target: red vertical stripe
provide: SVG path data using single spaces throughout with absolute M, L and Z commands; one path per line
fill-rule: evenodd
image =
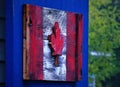
M 29 13 L 30 21 L 29 19 L 30 23 L 29 21 L 30 25 L 29 23 L 30 28 L 29 26 L 30 36 L 30 44 L 29 42 L 30 49 L 29 47 L 30 53 L 30 59 L 29 66 L 30 72 L 29 70 L 30 75 L 30 79 L 35 80 L 42 80 L 43 78 L 43 42 L 42 38 L 43 40 L 42 29 L 42 8 L 36 6 L 30 5 L 29 6 L 29 10 L 30 8 Z
M 43 18 L 42 8 L 37 6 L 29 5 L 27 5 L 26 8 L 28 8 L 26 13 L 27 15 L 25 16 L 26 18 L 24 21 L 27 19 L 27 23 L 25 23 L 27 27 L 26 27 L 25 31 L 24 29 L 26 35 L 24 39 L 25 39 L 25 42 L 24 42 L 27 49 L 25 51 L 27 50 L 27 59 L 24 55 L 25 59 L 25 61 L 27 60 L 27 68 L 24 69 L 26 70 L 25 74 L 26 74 L 26 79 L 37 80 L 43 80 Z M 67 48 L 66 55 L 66 81 L 73 81 L 81 79 L 82 61 L 82 43 L 83 25 L 83 16 L 81 15 L 76 14 L 68 12 L 67 15 L 67 27 L 66 25 L 67 31 L 67 43 L 66 50 Z M 26 72 L 27 72 L 29 72 L 27 75 Z
M 67 13 L 67 45 L 66 60 L 66 72 L 67 70 L 66 76 L 66 80 L 69 81 L 74 81 L 75 79 L 75 52 L 76 42 L 75 44 L 76 40 L 76 19 L 75 14 L 71 13 Z
M 66 78 L 67 81 L 71 81 L 80 80 L 81 78 L 82 62 L 82 43 L 83 27 L 83 19 L 82 15 L 71 13 L 67 13 L 67 54 L 65 55 L 67 55 L 66 59 L 67 57 L 66 62 L 66 67 L 67 71 Z

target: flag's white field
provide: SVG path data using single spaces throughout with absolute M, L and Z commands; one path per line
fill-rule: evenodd
M 44 78 L 42 79 L 47 80 L 54 80 L 65 81 L 66 79 L 66 13 L 65 11 L 61 11 L 53 9 L 47 8 L 43 8 L 43 57 L 44 55 L 43 60 L 43 70 Z M 54 64 L 54 57 L 52 57 L 50 47 L 48 45 L 48 34 L 49 36 L 52 32 L 52 27 L 53 27 L 55 22 L 58 22 L 59 24 L 59 26 L 61 30 L 61 34 L 65 37 L 64 40 L 64 46 L 62 51 L 62 55 L 60 56 L 59 57 L 59 65 L 57 68 Z

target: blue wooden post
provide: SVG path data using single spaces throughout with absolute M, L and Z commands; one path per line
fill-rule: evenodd
M 88 87 L 88 0 L 6 0 L 6 87 Z M 22 32 L 23 27 L 22 22 L 22 5 L 24 4 L 32 4 L 40 6 L 48 7 L 53 8 L 60 9 L 62 10 L 75 12 L 83 14 L 84 18 L 84 22 L 83 43 L 83 59 L 82 80 L 77 82 L 54 82 L 36 81 L 23 81 L 22 76 L 22 39 Z

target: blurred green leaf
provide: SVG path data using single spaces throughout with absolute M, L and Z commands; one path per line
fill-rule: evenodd
M 117 53 L 116 49 L 119 49 L 120 51 L 120 1 L 118 0 L 90 0 L 89 3 L 89 65 L 89 74 L 90 74 L 94 73 L 96 78 L 96 87 L 103 87 L 102 84 L 103 81 L 104 83 L 106 79 L 110 79 L 111 77 L 116 75 L 116 74 L 120 73 L 119 66 L 120 68 L 120 55 Z M 96 54 L 92 55 L 92 53 L 93 52 Z

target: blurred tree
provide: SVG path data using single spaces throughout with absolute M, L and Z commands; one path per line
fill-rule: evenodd
M 89 75 L 94 74 L 95 74 L 96 82 L 96 87 L 103 87 L 103 83 L 107 80 L 105 79 L 109 79 L 119 73 L 120 73 L 119 67 L 120 69 L 120 57 L 118 52 L 118 48 L 120 51 L 120 0 L 90 0 L 89 3 Z

